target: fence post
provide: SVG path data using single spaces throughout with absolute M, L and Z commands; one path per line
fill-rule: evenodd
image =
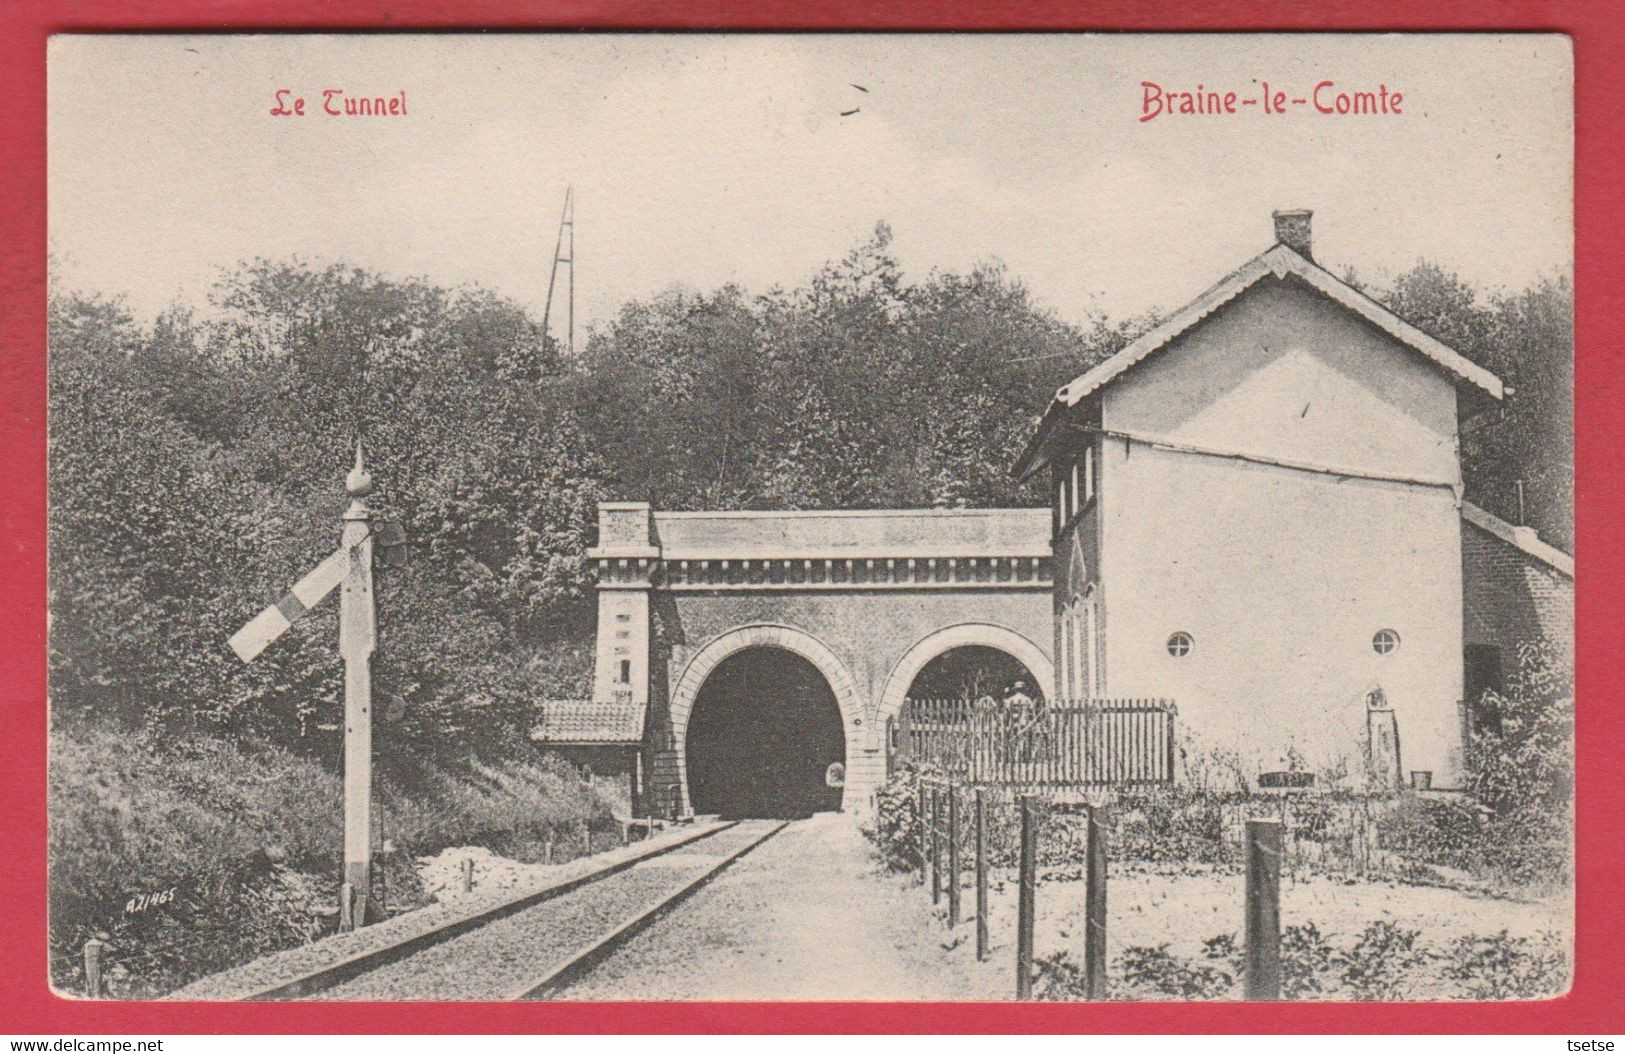
M 1176 731 L 1177 714 L 1170 703 L 1165 711 L 1166 717 L 1166 767 L 1165 780 L 1170 784 L 1176 783 Z
M 1087 824 L 1084 963 L 1086 999 L 1103 1001 L 1106 997 L 1107 948 L 1107 889 L 1106 834 L 1107 806 L 1103 804 L 1090 804 L 1087 813 Z
M 1016 959 L 1016 999 L 1027 1000 L 1032 996 L 1036 876 L 1036 820 L 1031 797 L 1023 795 L 1020 800 L 1020 834 L 1018 924 Z
M 950 928 L 958 927 L 961 915 L 961 899 L 962 871 L 960 849 L 959 795 L 956 787 L 951 783 L 947 789 L 948 799 L 948 921 Z
M 582 831 L 583 855 L 588 856 L 592 855 L 592 834 L 590 825 L 584 824 Z
M 469 892 L 473 890 L 475 864 L 471 858 L 465 858 L 461 864 L 462 886 L 463 893 Z
M 978 787 L 975 791 L 974 810 L 975 842 L 976 954 L 978 962 L 987 959 L 989 939 L 988 908 L 988 863 L 987 859 L 984 791 Z
M 1278 820 L 1247 820 L 1246 827 L 1245 999 L 1253 1001 L 1271 1001 L 1281 999 L 1279 891 L 1282 829 Z
M 93 938 L 85 943 L 83 950 L 87 997 L 92 998 L 102 998 L 104 994 L 102 968 L 102 956 L 106 942 Z
M 920 883 L 924 886 L 928 881 L 929 857 L 928 850 L 928 834 L 929 830 L 927 809 L 928 799 L 928 788 L 923 779 L 919 782 L 917 811 L 918 829 L 918 851 L 920 871 Z
M 940 903 L 942 890 L 941 873 L 941 839 L 940 834 L 941 812 L 940 789 L 933 785 L 931 793 L 930 846 L 930 879 L 932 905 Z
M 552 865 L 554 861 L 554 845 L 553 841 L 550 837 L 544 844 L 544 862 L 548 865 Z

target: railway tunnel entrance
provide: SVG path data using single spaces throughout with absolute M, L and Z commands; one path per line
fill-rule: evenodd
M 909 685 L 906 698 L 916 700 L 975 700 L 987 698 L 1001 701 L 1017 691 L 1036 701 L 1044 698 L 1044 687 L 1038 676 L 1013 655 L 999 648 L 982 645 L 963 645 L 941 652 L 924 665 Z
M 761 817 L 798 818 L 841 807 L 843 788 L 829 785 L 830 766 L 846 761 L 846 745 L 841 713 L 832 687 L 813 663 L 787 649 L 751 646 L 726 658 L 709 674 L 696 696 L 686 734 L 686 765 L 691 803 L 696 813 L 714 813 L 728 819 Z

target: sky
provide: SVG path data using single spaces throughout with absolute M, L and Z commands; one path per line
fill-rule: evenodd
M 447 285 L 480 284 L 542 312 L 565 187 L 575 188 L 577 340 L 628 301 L 674 287 L 706 291 L 732 281 L 753 292 L 797 284 L 889 222 L 907 275 L 1000 261 L 1065 321 L 1174 309 L 1272 242 L 1271 209 L 1313 208 L 1316 258 L 1335 272 L 1379 278 L 1431 258 L 1485 288 L 1520 288 L 1542 275 L 1570 272 L 1572 257 L 1572 61 L 1568 38 L 1548 35 L 1194 36 L 1082 35 L 470 35 L 58 37 L 50 45 L 49 234 L 56 278 L 65 288 L 122 294 L 143 319 L 176 301 L 201 307 L 220 272 L 253 257 L 336 261 Z M 1339 90 L 1401 91 L 1401 114 L 1336 116 L 1289 104 L 1285 114 L 1165 115 L 1142 122 L 1144 80 L 1181 92 L 1203 87 L 1257 98 L 1263 82 L 1301 98 L 1327 79 Z M 333 117 L 320 113 L 323 87 L 371 97 L 406 92 L 405 117 Z M 305 117 L 271 116 L 278 88 L 307 101 Z

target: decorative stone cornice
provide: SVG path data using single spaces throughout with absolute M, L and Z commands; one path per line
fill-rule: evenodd
M 648 589 L 655 586 L 661 562 L 658 558 L 658 550 L 651 550 L 641 555 L 607 555 L 600 550 L 591 550 L 587 555 L 595 561 L 599 589 Z
M 595 562 L 600 588 L 712 592 L 742 591 L 1047 590 L 1051 583 L 1050 523 L 1048 509 L 953 509 L 657 512 L 643 502 L 603 502 L 599 507 L 599 544 L 586 555 Z
M 600 588 L 657 588 L 678 592 L 773 591 L 970 590 L 1048 590 L 1053 582 L 1049 557 L 989 555 L 984 556 L 881 558 L 780 557 L 720 558 L 663 560 L 650 557 L 599 556 L 595 554 Z

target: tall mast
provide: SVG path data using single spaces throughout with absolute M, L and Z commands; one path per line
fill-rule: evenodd
M 567 186 L 551 269 L 543 322 L 544 339 L 550 333 L 549 324 L 557 277 L 561 265 L 567 265 L 569 269 L 567 292 L 567 354 L 574 356 L 574 235 L 573 212 L 573 186 Z

